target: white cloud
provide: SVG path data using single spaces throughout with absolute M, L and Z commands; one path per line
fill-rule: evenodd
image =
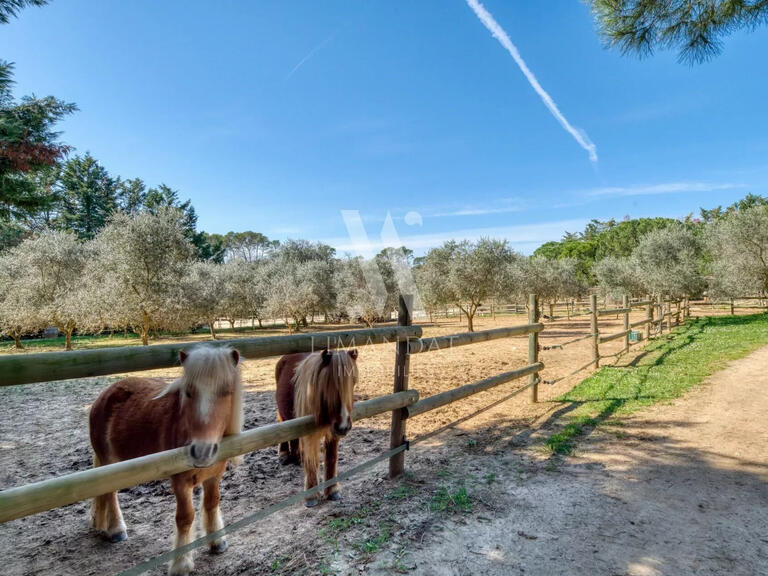
M 388 246 L 405 246 L 419 253 L 440 245 L 448 240 L 467 240 L 474 241 L 484 237 L 507 239 L 513 247 L 525 253 L 529 253 L 544 242 L 560 239 L 566 231 L 579 230 L 583 229 L 589 220 L 585 218 L 565 220 L 515 226 L 478 228 L 423 234 L 400 234 L 394 244 L 391 238 L 380 239 L 380 234 L 372 233 L 363 243 L 347 238 L 334 238 L 323 240 L 341 253 L 375 253 Z
M 744 184 L 696 182 L 678 181 L 680 182 L 670 182 L 651 185 L 602 187 L 584 192 L 583 196 L 592 197 L 597 197 L 616 196 L 620 197 L 627 196 L 674 194 L 696 192 L 706 192 L 739 188 L 744 187 Z
M 467 3 L 476 15 L 485 26 L 513 58 L 529 83 L 555 118 L 561 125 L 577 142 L 582 148 L 588 152 L 590 161 L 596 163 L 598 159 L 596 147 L 584 131 L 572 126 L 559 109 L 551 97 L 542 87 L 533 73 L 528 67 L 516 47 L 512 42 L 507 34 L 492 16 L 478 0 L 467 0 Z

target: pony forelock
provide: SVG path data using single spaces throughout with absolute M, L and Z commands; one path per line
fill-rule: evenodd
M 314 414 L 319 425 L 326 425 L 331 415 L 327 412 L 332 408 L 330 400 L 337 400 L 342 401 L 346 395 L 351 403 L 353 389 L 358 379 L 358 370 L 354 354 L 344 351 L 333 351 L 331 355 L 330 363 L 324 363 L 323 352 L 312 353 L 297 364 L 294 375 L 296 416 Z
M 208 346 L 204 345 L 192 348 L 183 358 L 183 375 L 169 384 L 156 398 L 178 390 L 182 390 L 188 386 L 193 386 L 206 395 L 220 395 L 228 393 L 232 394 L 232 411 L 230 420 L 225 431 L 225 435 L 239 434 L 242 430 L 243 420 L 243 410 L 242 385 L 238 366 L 239 356 L 235 350 L 226 346 Z M 180 401 L 184 402 L 186 396 L 182 395 Z

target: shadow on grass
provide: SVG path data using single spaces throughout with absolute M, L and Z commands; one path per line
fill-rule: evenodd
M 768 343 L 768 314 L 743 316 L 709 317 L 696 319 L 649 343 L 643 352 L 625 365 L 605 366 L 560 398 L 571 406 L 569 419 L 564 428 L 547 439 L 546 445 L 554 454 L 565 455 L 573 453 L 577 438 L 585 436 L 619 412 L 629 413 L 639 408 L 679 397 L 719 368 L 722 362 L 742 357 L 757 348 Z

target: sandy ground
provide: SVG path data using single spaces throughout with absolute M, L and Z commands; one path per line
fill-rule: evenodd
M 629 437 L 615 446 L 610 436 L 593 435 L 583 455 L 560 464 L 551 462 L 537 445 L 534 422 L 546 424 L 558 405 L 550 401 L 579 381 L 577 376 L 551 386 L 541 386 L 539 405 L 530 405 L 526 393 L 413 448 L 406 456 L 408 476 L 399 482 L 385 479 L 385 463 L 346 482 L 341 504 L 325 503 L 312 511 L 297 505 L 229 537 L 230 550 L 219 558 L 196 552 L 197 574 L 346 574 L 370 571 L 384 573 L 467 574 L 482 570 L 494 573 L 577 573 L 581 562 L 590 573 L 640 574 L 625 564 L 594 564 L 611 539 L 631 537 L 657 504 L 651 502 L 647 511 L 622 483 L 631 483 L 631 493 L 641 495 L 651 480 L 640 471 L 631 480 L 619 471 L 643 464 L 638 458 L 651 459 L 641 440 L 635 440 L 630 426 L 621 432 Z M 111 546 L 88 530 L 86 501 L 0 526 L 0 553 L 4 559 L 2 574 L 111 574 L 171 548 L 174 508 L 168 482 L 154 482 L 120 492 L 130 540 Z M 101 378 L 0 389 L 0 489 L 89 468 L 91 460 L 87 436 L 87 410 L 109 379 Z M 527 339 L 513 338 L 412 357 L 410 385 L 425 396 L 526 364 Z M 301 489 L 301 469 L 279 466 L 274 449 L 247 454 L 244 465 L 227 473 L 222 484 L 222 511 L 228 523 L 265 507 Z M 273 374 L 275 359 L 244 362 L 243 375 L 247 384 L 246 428 L 274 422 Z M 340 470 L 368 459 L 388 447 L 388 415 L 358 422 L 349 438 L 341 444 Z M 361 348 L 358 399 L 376 396 L 391 391 L 394 345 L 380 345 Z M 413 438 L 476 411 L 520 386 L 514 382 L 409 421 L 408 434 Z M 542 352 L 546 380 L 566 374 L 589 359 L 589 344 L 586 340 L 565 349 Z M 588 332 L 588 317 L 549 324 L 541 342 L 547 346 Z M 435 509 L 431 504 L 442 489 L 452 493 L 464 485 L 471 498 L 470 512 Z M 754 528 L 750 550 L 765 555 L 765 519 L 741 523 Z M 722 540 L 710 541 L 705 529 L 694 552 L 718 558 Z M 479 329 L 525 322 L 522 316 L 479 320 Z M 424 328 L 427 336 L 463 331 L 457 322 Z M 766 507 L 765 491 L 743 489 L 753 496 L 748 505 Z M 606 333 L 620 330 L 617 319 L 601 319 L 601 330 Z M 636 451 L 637 464 L 608 462 L 608 454 L 629 458 Z M 615 473 L 615 499 L 602 485 Z M 689 470 L 693 482 L 701 473 L 684 461 L 679 470 Z M 632 541 L 637 550 L 650 542 L 650 524 L 646 540 Z M 620 343 L 605 344 L 603 353 L 619 350 Z M 625 544 L 617 543 L 613 550 L 616 563 Z M 172 378 L 177 372 L 166 369 L 153 374 Z M 746 487 L 756 472 L 741 472 Z M 717 520 L 725 532 L 733 518 Z M 549 570 L 537 572 L 542 561 L 549 560 Z M 748 555 L 743 549 L 737 557 L 744 564 Z M 657 530 L 670 519 L 659 518 Z M 697 488 L 681 488 L 682 496 Z M 678 448 L 678 460 L 687 452 Z
M 647 409 L 610 430 L 598 430 L 580 444 L 579 455 L 559 465 L 554 472 L 538 471 L 525 480 L 516 480 L 512 470 L 521 465 L 521 453 L 506 453 L 497 465 L 506 488 L 499 491 L 489 518 L 471 517 L 462 522 L 449 522 L 443 531 L 434 533 L 409 552 L 407 562 L 420 574 L 483 574 L 487 576 L 515 574 L 698 575 L 768 575 L 768 429 L 765 424 L 768 411 L 768 346 L 709 378 L 706 383 L 673 404 Z M 548 427 L 545 421 L 523 454 L 526 472 L 536 467 L 535 437 L 543 436 Z M 376 566 L 369 574 L 391 573 L 388 568 Z

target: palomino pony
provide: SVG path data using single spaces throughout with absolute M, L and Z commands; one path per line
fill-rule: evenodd
M 357 359 L 358 353 L 356 349 L 346 351 L 327 351 L 286 355 L 279 360 L 276 367 L 278 421 L 284 421 L 312 414 L 321 429 L 296 441 L 281 444 L 279 450 L 280 461 L 284 464 L 291 462 L 298 463 L 300 458 L 304 468 L 305 489 L 309 490 L 318 485 L 318 470 L 321 445 L 325 444 L 325 481 L 334 477 L 336 473 L 339 440 L 346 435 L 352 426 L 353 389 L 358 379 Z M 340 500 L 339 485 L 335 484 L 324 489 L 328 500 Z M 305 498 L 306 507 L 317 506 L 319 494 Z
M 203 524 L 207 534 L 222 528 L 223 524 L 219 508 L 219 484 L 226 468 L 226 461 L 215 462 L 220 443 L 223 436 L 240 433 L 242 426 L 242 389 L 238 367 L 240 354 L 231 348 L 202 346 L 179 354 L 184 375 L 168 385 L 158 379 L 130 377 L 114 383 L 99 396 L 90 410 L 90 435 L 96 467 L 188 445 L 188 457 L 194 469 L 171 476 L 172 490 L 177 500 L 175 549 L 192 541 L 191 527 L 194 519 L 192 495 L 194 486 L 203 483 Z M 92 526 L 105 534 L 111 542 L 126 540 L 127 535 L 116 491 L 94 498 L 92 509 Z M 169 575 L 187 575 L 194 567 L 191 555 L 187 553 L 175 558 L 170 564 Z M 210 544 L 211 553 L 222 553 L 227 547 L 225 539 L 220 538 Z

